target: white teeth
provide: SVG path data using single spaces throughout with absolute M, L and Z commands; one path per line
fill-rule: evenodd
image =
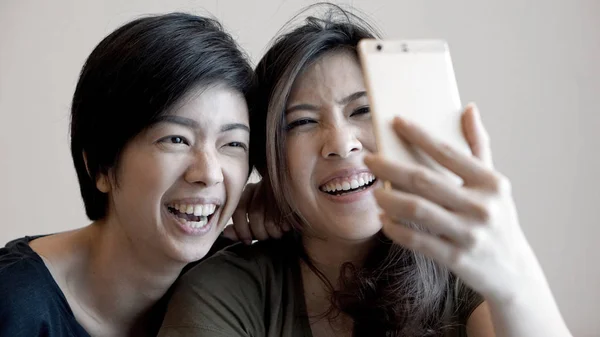
M 207 215 L 211 214 L 210 209 L 210 205 L 205 205 L 202 210 L 202 214 L 200 215 L 205 216 L 209 216 Z
M 341 181 L 334 183 L 330 183 L 321 187 L 322 190 L 326 192 L 345 191 L 358 188 L 367 184 L 369 184 L 375 180 L 374 174 L 366 173 L 361 174 L 352 176 L 343 181 Z
M 201 220 L 197 222 L 195 221 L 189 221 L 187 222 L 188 226 L 193 228 L 196 229 L 201 228 L 207 225 L 207 218 L 202 218 Z
M 173 204 L 168 207 L 175 209 L 180 212 L 196 216 L 203 216 L 205 217 L 211 215 L 216 211 L 217 205 L 213 204 Z
M 194 206 L 192 205 L 187 205 L 187 207 L 185 211 L 185 213 L 189 214 L 193 214 L 194 212 Z

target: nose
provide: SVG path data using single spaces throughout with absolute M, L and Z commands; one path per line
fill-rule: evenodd
M 322 156 L 325 158 L 347 158 L 353 153 L 359 153 L 363 148 L 362 144 L 357 137 L 357 131 L 354 127 L 347 125 L 340 125 L 330 129 L 327 133 L 325 141 L 322 148 Z
M 203 149 L 195 152 L 193 160 L 189 166 L 185 173 L 185 180 L 190 183 L 203 185 L 207 187 L 218 184 L 223 182 L 223 174 L 219 159 L 218 158 L 214 151 Z

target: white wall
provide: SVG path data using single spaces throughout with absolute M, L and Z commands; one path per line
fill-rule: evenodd
M 390 37 L 441 37 L 449 40 L 463 101 L 477 100 L 492 138 L 497 166 L 512 179 L 522 225 L 541 261 L 567 321 L 576 336 L 598 336 L 600 329 L 600 264 L 595 247 L 600 234 L 598 223 L 600 172 L 600 112 L 597 101 L 600 90 L 600 3 L 596 0 L 548 1 L 414 1 L 347 1 L 367 12 Z M 99 41 L 119 25 L 141 14 L 180 10 L 201 14 L 208 11 L 219 17 L 256 61 L 278 28 L 309 1 L 188 1 L 108 0 L 102 1 L 56 0 L 52 1 L 2 0 L 0 4 L 0 183 L 0 244 L 19 236 L 55 232 L 87 225 L 69 152 L 68 139 L 69 106 L 79 70 L 88 54 Z

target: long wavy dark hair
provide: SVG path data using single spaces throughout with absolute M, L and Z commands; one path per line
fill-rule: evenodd
M 342 288 L 336 291 L 331 283 L 309 258 L 300 241 L 298 252 L 310 269 L 321 279 L 331 292 L 331 308 L 325 315 L 343 311 L 354 320 L 354 336 L 442 336 L 454 322 L 453 293 L 461 286 L 447 269 L 420 255 L 392 243 L 381 234 L 376 245 L 370 252 L 364 265 L 358 268 L 349 262 L 344 264 L 339 279 Z M 319 16 L 308 16 L 303 23 L 287 32 L 282 32 L 274 41 L 256 68 L 257 85 L 254 93 L 249 94 L 249 104 L 253 112 L 252 125 L 252 156 L 267 188 L 267 199 L 273 200 L 283 221 L 289 222 L 298 234 L 308 225 L 296 208 L 289 189 L 289 172 L 286 162 L 284 111 L 293 83 L 304 70 L 325 54 L 342 50 L 355 52 L 360 39 L 380 36 L 376 29 L 358 16 L 336 5 L 322 3 L 311 6 L 306 10 L 322 10 Z

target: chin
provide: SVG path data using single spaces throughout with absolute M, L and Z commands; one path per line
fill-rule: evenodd
M 343 237 L 347 240 L 356 241 L 360 241 L 367 240 L 377 235 L 382 228 L 382 227 L 377 218 L 377 221 L 373 221 L 373 219 L 368 219 L 354 218 L 345 222 L 340 222 L 343 226 L 343 228 L 339 228 L 338 236 Z
M 190 242 L 172 241 L 168 243 L 167 254 L 171 259 L 177 262 L 186 264 L 194 262 L 199 260 L 203 258 L 207 255 L 211 248 L 215 240 L 211 240 L 210 243 L 206 242 Z
M 179 252 L 175 255 L 177 255 L 177 260 L 186 264 L 198 261 L 206 256 L 210 250 L 211 246 L 206 246 L 208 247 L 198 247 L 192 250 L 185 251 Z

